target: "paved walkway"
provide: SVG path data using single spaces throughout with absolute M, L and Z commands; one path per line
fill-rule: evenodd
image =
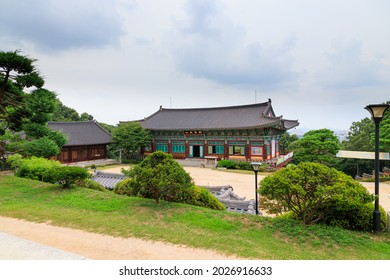
M 71 253 L 52 247 L 37 243 L 21 238 L 11 235 L 0 232 L 0 260 L 86 260 L 86 257 Z

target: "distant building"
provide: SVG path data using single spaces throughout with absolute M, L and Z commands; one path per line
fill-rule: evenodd
M 287 120 L 275 115 L 270 98 L 268 102 L 246 105 L 225 107 L 184 109 L 168 109 L 160 107 L 159 111 L 139 122 L 143 127 L 151 132 L 153 139 L 149 147 L 144 148 L 143 153 L 146 155 L 157 150 L 172 154 L 175 159 L 196 158 L 203 158 L 208 157 L 222 159 L 230 159 L 242 161 L 271 161 L 280 155 L 279 138 L 284 132 L 299 125 L 298 120 Z
M 55 158 L 63 163 L 69 163 L 102 159 L 107 159 L 107 145 L 112 142 L 112 136 L 95 121 L 86 121 L 84 122 L 49 122 L 48 125 L 52 130 L 61 132 L 67 137 L 68 141 L 63 147 L 60 154 Z

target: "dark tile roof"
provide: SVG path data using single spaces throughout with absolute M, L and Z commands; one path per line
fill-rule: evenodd
M 160 107 L 160 110 L 140 122 L 143 127 L 150 130 L 195 130 L 218 129 L 260 128 L 275 125 L 282 129 L 289 129 L 298 125 L 298 121 L 290 120 L 285 120 L 280 116 L 275 116 L 270 99 L 268 102 L 237 106 L 206 108 L 182 109 L 168 109 Z
M 106 189 L 113 190 L 115 187 L 117 183 L 122 181 L 126 178 L 125 175 L 114 173 L 107 173 L 99 171 L 96 171 L 93 176 L 92 179 L 94 181 L 100 184 L 106 188 Z
M 255 208 L 255 204 L 254 200 L 248 200 L 247 201 L 245 197 L 241 197 L 234 193 L 233 187 L 229 185 L 225 186 L 202 186 L 211 192 L 220 202 L 224 204 L 227 210 L 231 212 L 247 214 L 251 214 L 256 215 Z
M 83 122 L 49 122 L 48 125 L 52 130 L 56 131 L 60 131 L 68 137 L 68 142 L 63 146 L 76 146 L 87 145 L 108 144 L 112 142 L 112 136 L 105 130 L 95 121 L 87 121 Z

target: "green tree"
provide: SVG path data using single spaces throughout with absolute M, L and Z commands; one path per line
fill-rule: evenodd
M 280 141 L 280 146 L 281 152 L 282 154 L 286 154 L 290 152 L 292 151 L 289 149 L 289 145 L 294 142 L 300 139 L 298 137 L 296 134 L 290 134 L 287 132 L 286 132 L 281 136 Z
M 342 142 L 341 147 L 346 150 L 357 151 L 374 151 L 375 147 L 374 144 L 374 140 L 372 136 L 374 135 L 374 126 L 373 121 L 367 117 L 357 122 L 353 122 L 349 130 L 347 140 Z
M 360 121 L 352 123 L 349 131 L 347 140 L 343 141 L 341 145 L 341 150 L 358 151 L 366 151 L 373 152 L 375 149 L 375 128 L 373 120 L 369 116 Z M 348 174 L 353 175 L 358 174 L 360 177 L 362 173 L 371 173 L 374 168 L 374 160 L 352 159 L 341 159 L 340 161 L 339 168 Z M 390 151 L 390 110 L 387 110 L 383 119 L 380 125 L 380 152 L 386 152 Z M 384 161 L 380 163 L 383 166 L 390 166 L 390 162 Z M 386 102 L 390 105 L 390 100 Z
M 293 163 L 297 164 L 301 162 L 316 162 L 324 164 L 328 166 L 334 166 L 337 164 L 337 160 L 336 155 L 340 147 L 340 143 L 338 139 L 334 134 L 334 132 L 328 129 L 319 129 L 310 131 L 304 134 L 303 138 L 300 139 L 290 144 L 289 149 L 293 150 L 294 154 Z
M 80 121 L 91 121 L 95 118 L 93 116 L 85 112 L 81 114 L 80 117 Z
M 11 127 L 15 130 L 21 130 L 22 121 L 25 116 L 25 111 L 24 109 L 26 94 L 24 90 L 28 88 L 40 89 L 44 84 L 44 80 L 40 76 L 34 65 L 35 59 L 28 58 L 27 56 L 20 55 L 20 51 L 8 52 L 0 51 L 0 120 L 2 129 Z
M 115 126 L 113 125 L 108 124 L 100 122 L 98 124 L 104 129 L 111 134 L 112 134 L 115 129 Z
M 380 124 L 380 151 L 385 152 L 389 152 L 390 150 L 390 109 L 388 109 L 385 114 Z M 387 104 L 390 104 L 390 101 L 387 101 Z
M 31 94 L 27 94 L 25 98 L 25 102 L 24 109 L 27 111 L 26 114 L 30 123 L 41 124 L 46 124 L 51 118 L 53 114 L 57 109 L 56 98 L 56 94 L 46 89 L 40 88 L 40 89 L 33 90 Z
M 154 198 L 157 204 L 160 202 L 160 199 L 173 202 L 177 202 L 181 200 L 180 198 L 187 195 L 187 191 L 193 186 L 193 181 L 189 174 L 180 166 L 180 164 L 173 159 L 172 155 L 157 151 L 150 155 L 132 169 L 123 172 L 129 176 L 132 183 L 132 189 L 131 194 L 138 195 L 147 198 Z
M 296 166 L 292 165 L 278 171 L 272 175 L 265 178 L 260 182 L 260 186 L 259 193 L 263 196 L 261 200 L 263 207 L 274 213 L 281 213 L 291 211 L 293 215 L 307 225 L 314 224 L 324 219 L 331 220 L 337 219 L 337 216 L 351 217 L 364 205 L 373 201 L 374 199 L 362 185 L 343 173 L 333 168 L 317 163 L 303 162 Z
M 32 156 L 45 158 L 49 158 L 56 155 L 60 152 L 60 148 L 58 146 L 54 141 L 47 137 L 43 137 L 38 139 L 34 139 L 30 141 L 24 142 L 23 147 L 24 151 L 23 153 L 29 156 Z
M 44 81 L 40 76 L 34 65 L 35 60 L 27 57 L 20 54 L 20 51 L 8 52 L 0 51 L 0 134 L 4 136 L 7 130 L 10 134 L 24 130 L 25 139 L 14 137 L 9 137 L 0 144 L 0 156 L 6 147 L 11 147 L 18 150 L 25 147 L 31 150 L 26 153 L 30 154 L 35 151 L 47 149 L 52 152 L 47 154 L 53 155 L 54 151 L 59 151 L 61 147 L 66 141 L 65 137 L 58 132 L 53 132 L 47 127 L 47 123 L 51 118 L 57 107 L 56 102 L 56 95 L 52 92 L 46 89 L 42 88 Z M 30 144 L 23 143 L 27 141 L 35 141 Z M 18 142 L 10 144 L 10 139 Z M 53 142 L 57 145 L 57 149 L 52 146 Z M 37 145 L 44 145 L 38 149 Z M 43 140 L 38 140 L 41 138 L 46 138 Z
M 374 151 L 374 141 L 373 137 L 374 133 L 374 125 L 372 120 L 368 117 L 357 122 L 353 122 L 349 130 L 348 136 L 346 140 L 341 143 L 341 150 L 358 151 Z M 356 159 L 344 159 L 340 159 L 339 165 L 339 169 L 348 174 L 352 176 L 356 175 L 360 176 L 364 173 L 371 173 L 374 167 L 374 163 L 372 160 Z
M 66 106 L 58 99 L 56 99 L 57 107 L 57 109 L 53 115 L 51 119 L 51 121 L 64 122 L 79 121 L 80 119 L 78 112 L 74 109 Z
M 51 121 L 64 122 L 70 122 L 87 121 L 91 121 L 95 118 L 93 116 L 85 112 L 80 115 L 75 109 L 69 107 L 64 105 L 59 99 L 56 99 L 57 109 L 53 115 L 51 119 Z
M 114 144 L 117 149 L 122 149 L 122 153 L 129 158 L 130 156 L 140 154 L 142 147 L 147 145 L 151 142 L 151 137 L 150 133 L 146 130 L 137 122 L 130 122 L 126 123 L 121 123 L 114 129 L 113 134 L 113 138 Z
M 15 153 L 22 151 L 22 147 L 23 141 L 22 136 L 19 134 L 12 133 L 11 131 L 7 130 L 6 130 L 3 135 L 0 135 L 0 157 L 1 157 L 3 152 L 6 151 L 11 151 Z

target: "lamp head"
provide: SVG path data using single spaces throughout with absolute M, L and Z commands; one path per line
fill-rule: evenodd
M 260 163 L 262 162 L 253 162 L 252 161 L 251 166 L 253 170 L 253 171 L 257 172 L 262 164 Z
M 383 118 L 384 115 L 386 111 L 390 106 L 390 105 L 386 104 L 372 104 L 365 107 L 365 109 L 369 111 L 371 115 L 375 122 L 380 122 Z

